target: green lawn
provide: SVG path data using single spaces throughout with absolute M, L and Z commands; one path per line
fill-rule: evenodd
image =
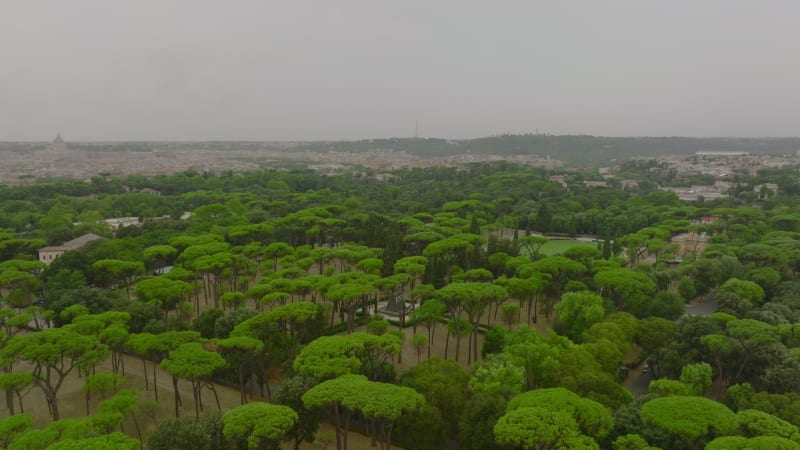
M 540 251 L 541 255 L 549 256 L 562 253 L 569 248 L 577 246 L 588 246 L 596 248 L 598 244 L 595 242 L 581 241 L 569 239 L 552 239 L 543 245 Z

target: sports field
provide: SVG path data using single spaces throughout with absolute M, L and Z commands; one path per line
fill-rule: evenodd
M 549 256 L 562 253 L 569 248 L 577 246 L 581 246 L 598 247 L 596 242 L 568 239 L 551 239 L 543 245 L 540 251 L 541 255 Z

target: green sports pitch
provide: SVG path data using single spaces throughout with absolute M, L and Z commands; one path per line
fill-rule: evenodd
M 561 254 L 568 249 L 577 246 L 587 246 L 597 248 L 597 242 L 569 239 L 551 239 L 543 245 L 540 251 L 540 255 L 550 256 L 558 254 Z

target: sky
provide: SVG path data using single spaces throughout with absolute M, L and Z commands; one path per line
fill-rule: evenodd
M 800 136 L 800 1 L 674 0 L 475 1 L 467 0 L 290 0 L 1 0 L 0 5 L 0 141 L 50 141 L 58 132 L 68 141 L 151 140 L 330 140 L 418 136 L 425 137 L 468 138 L 507 133 L 589 134 L 611 136 Z

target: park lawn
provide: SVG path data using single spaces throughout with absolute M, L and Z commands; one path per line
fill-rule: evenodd
M 543 245 L 540 251 L 540 255 L 549 256 L 561 254 L 568 249 L 577 246 L 587 246 L 597 248 L 597 242 L 576 240 L 572 239 L 551 239 Z

